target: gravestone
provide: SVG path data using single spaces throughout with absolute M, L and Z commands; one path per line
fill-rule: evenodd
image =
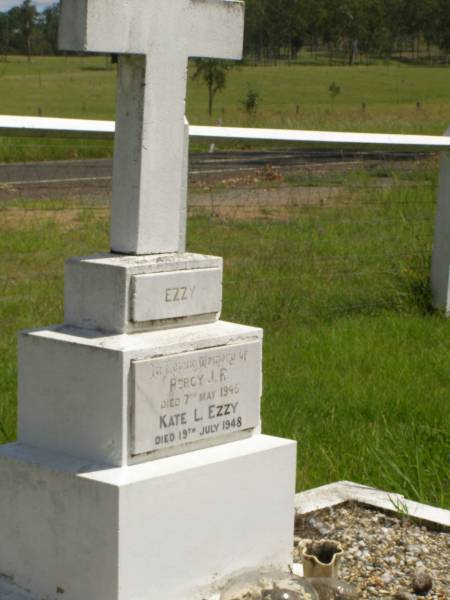
M 119 53 L 118 127 L 115 152 L 111 253 L 68 260 L 65 267 L 65 324 L 22 333 L 19 344 L 18 442 L 0 447 L 0 574 L 9 581 L 2 598 L 10 598 L 11 584 L 35 600 L 192 600 L 205 597 L 234 572 L 262 566 L 284 567 L 290 562 L 293 537 L 296 443 L 260 434 L 262 330 L 221 321 L 222 259 L 185 252 L 187 138 L 184 115 L 187 57 L 195 55 L 238 59 L 242 50 L 243 4 L 232 0 L 63 0 L 60 38 L 63 49 Z

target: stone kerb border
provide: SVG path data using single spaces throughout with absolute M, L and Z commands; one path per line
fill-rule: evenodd
M 450 511 L 406 499 L 403 495 L 384 491 L 347 481 L 340 481 L 303 492 L 296 495 L 295 500 L 296 515 L 302 515 L 332 507 L 348 502 L 354 502 L 395 514 L 403 514 L 409 518 L 450 531 Z

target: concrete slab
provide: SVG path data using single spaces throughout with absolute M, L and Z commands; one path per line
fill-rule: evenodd
M 23 333 L 19 341 L 19 371 L 18 440 L 22 443 L 65 453 L 112 466 L 121 466 L 143 460 L 152 460 L 176 452 L 184 452 L 249 436 L 259 432 L 259 413 L 255 427 L 262 387 L 261 363 L 262 359 L 262 333 L 260 329 L 218 321 L 210 324 L 128 335 L 107 335 L 92 331 L 61 326 Z M 189 365 L 189 376 L 215 377 L 207 387 L 217 395 L 229 393 L 228 386 L 245 385 L 249 393 L 238 401 L 252 406 L 241 407 L 238 416 L 252 415 L 246 426 L 255 430 L 239 427 L 223 430 L 221 435 L 194 441 L 187 437 L 183 444 L 136 456 L 133 452 L 130 427 L 134 405 L 133 368 L 134 361 L 160 361 L 165 358 L 169 359 L 164 364 L 182 367 L 185 363 Z M 246 371 L 247 384 L 242 376 L 243 370 L 230 369 L 223 375 L 230 378 L 220 383 L 221 368 L 228 368 L 226 362 L 232 359 L 244 369 L 246 364 L 256 367 Z M 170 374 L 166 372 L 161 384 L 164 389 L 164 400 L 181 398 L 170 387 Z M 210 350 L 215 352 L 215 360 L 208 370 L 199 363 L 199 357 L 207 356 Z M 175 414 L 176 406 L 166 410 L 159 397 L 160 404 L 157 412 L 150 413 L 158 421 L 160 414 Z M 241 359 L 239 352 L 243 344 L 254 344 L 255 351 Z M 226 414 L 210 422 L 223 424 Z M 206 404 L 224 405 L 224 402 L 207 401 Z M 184 427 L 170 429 L 174 433 L 182 432 Z M 148 422 L 140 426 L 148 427 Z M 185 389 L 189 393 L 196 391 Z
M 356 502 L 389 512 L 406 515 L 414 519 L 430 525 L 437 525 L 446 529 L 450 529 L 450 511 L 406 499 L 403 495 L 384 491 L 347 481 L 341 481 L 309 490 L 296 495 L 295 500 L 296 514 L 305 514 L 339 505 L 351 501 Z

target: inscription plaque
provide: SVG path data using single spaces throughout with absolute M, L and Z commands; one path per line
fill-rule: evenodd
M 259 424 L 261 385 L 261 341 L 248 342 L 139 361 L 132 361 L 132 372 L 134 397 L 132 401 L 132 454 L 136 455 L 175 447 L 198 441 L 223 437 L 236 432 L 255 428 Z
M 140 322 L 207 314 L 217 314 L 221 311 L 222 289 L 222 269 L 217 267 L 212 269 L 204 269 L 137 275 L 132 278 L 132 288 L 131 319 L 135 322 Z

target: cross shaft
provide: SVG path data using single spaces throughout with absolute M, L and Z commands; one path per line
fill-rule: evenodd
M 111 247 L 114 252 L 130 254 L 149 254 L 184 251 L 187 195 L 187 165 L 188 135 L 184 120 L 188 60 L 189 56 L 231 59 L 238 59 L 242 55 L 244 3 L 236 0 L 98 0 L 62 0 L 60 31 L 60 47 L 66 50 L 119 53 L 119 60 L 113 185 Z

